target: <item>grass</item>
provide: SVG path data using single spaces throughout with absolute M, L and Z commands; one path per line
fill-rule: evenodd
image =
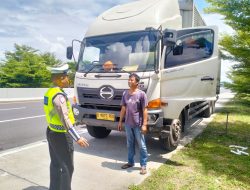
M 152 172 L 152 175 L 147 178 L 143 183 L 137 186 L 132 184 L 129 188 L 131 190 L 183 190 L 204 189 L 215 190 L 219 189 L 226 190 L 244 190 L 250 189 L 250 156 L 241 155 L 237 155 L 230 152 L 229 145 L 238 145 L 248 147 L 247 152 L 250 153 L 250 106 L 241 102 L 233 101 L 227 104 L 215 117 L 214 119 L 203 132 L 202 134 L 195 139 L 183 149 L 176 154 L 158 169 Z M 225 129 L 227 112 L 229 114 L 227 134 Z

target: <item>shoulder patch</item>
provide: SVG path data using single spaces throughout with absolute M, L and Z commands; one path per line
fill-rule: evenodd
M 48 105 L 48 97 L 46 96 L 44 96 L 44 105 Z
M 65 101 L 65 97 L 61 96 L 59 99 L 61 103 L 61 104 L 65 103 L 66 99 Z

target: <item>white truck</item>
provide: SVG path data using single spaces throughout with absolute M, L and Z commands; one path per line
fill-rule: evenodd
M 72 40 L 72 46 L 67 48 L 67 59 L 74 57 L 73 48 L 74 42 L 80 42 L 80 50 L 77 61 L 74 87 L 76 99 L 76 103 L 73 107 L 73 111 L 78 121 L 86 124 L 89 135 L 98 138 L 106 138 L 112 130 L 117 130 L 122 95 L 125 89 L 128 89 L 128 75 L 133 72 L 138 74 L 141 78 L 139 88 L 146 92 L 149 101 L 148 110 L 148 134 L 154 137 L 158 137 L 163 149 L 172 150 L 177 147 L 181 134 L 185 129 L 185 123 L 195 116 L 210 117 L 214 110 L 214 106 L 219 93 L 220 75 L 220 58 L 218 52 L 218 29 L 214 26 L 207 26 L 197 10 L 192 0 L 140 0 L 113 7 L 102 14 L 90 25 L 82 41 Z

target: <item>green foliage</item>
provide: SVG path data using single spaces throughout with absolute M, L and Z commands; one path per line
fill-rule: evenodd
M 41 54 L 42 59 L 43 59 L 46 66 L 52 66 L 60 64 L 59 65 L 62 63 L 60 59 L 59 61 L 55 56 L 55 55 L 47 52 L 43 54 Z
M 226 21 L 225 22 L 235 30 L 248 31 L 250 31 L 250 18 L 249 20 L 250 12 L 250 1 L 248 0 L 205 0 L 212 6 L 210 6 L 204 10 L 208 13 L 217 13 L 222 15 L 225 16 L 224 20 Z
M 250 189 L 250 172 L 249 168 L 250 162 L 249 156 L 233 154 L 230 151 L 229 145 L 237 145 L 249 148 L 245 152 L 250 153 L 249 147 L 250 143 L 250 114 L 249 116 L 250 107 L 243 102 L 239 101 L 232 101 L 225 106 L 214 118 L 212 122 L 208 124 L 207 128 L 187 146 L 169 158 L 166 161 L 161 167 L 150 173 L 152 173 L 148 178 L 139 185 L 132 185 L 128 188 L 131 190 L 164 190 L 168 189 L 175 190 L 198 189 L 205 190 L 209 189 L 214 190 L 243 190 Z M 229 113 L 228 120 L 228 130 L 226 130 L 227 113 Z
M 52 66 L 61 62 L 55 58 L 55 56 L 49 53 L 39 54 L 38 51 L 30 47 L 23 45 L 19 45 L 15 44 L 15 52 L 6 52 L 5 54 L 6 60 L 2 61 L 0 65 L 0 88 L 32 88 L 47 87 L 51 86 L 51 76 L 50 72 L 45 68 L 48 66 Z
M 70 84 L 71 87 L 73 87 L 74 83 L 75 76 L 76 70 L 76 66 L 75 62 L 67 62 L 67 63 L 69 66 L 69 70 L 70 70 L 68 74 L 69 74 Z
M 225 22 L 235 30 L 235 33 L 232 35 L 224 34 L 220 42 L 222 49 L 228 52 L 221 57 L 232 60 L 238 62 L 233 67 L 231 72 L 228 75 L 232 82 L 230 83 L 226 83 L 225 86 L 229 88 L 236 93 L 238 97 L 243 98 L 249 101 L 250 99 L 250 37 L 250 0 L 207 0 L 208 3 L 210 3 L 210 7 L 204 10 L 208 13 L 217 13 L 223 15 Z

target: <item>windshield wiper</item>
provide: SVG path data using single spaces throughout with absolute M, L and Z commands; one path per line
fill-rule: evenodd
M 84 75 L 84 77 L 86 77 L 88 73 L 94 69 L 95 67 L 100 66 L 102 65 L 100 64 L 93 64 L 93 65 Z
M 97 78 L 108 77 L 106 78 L 110 77 L 114 77 L 119 78 L 122 76 L 120 74 L 116 73 L 101 73 L 103 74 L 98 74 L 94 76 Z

